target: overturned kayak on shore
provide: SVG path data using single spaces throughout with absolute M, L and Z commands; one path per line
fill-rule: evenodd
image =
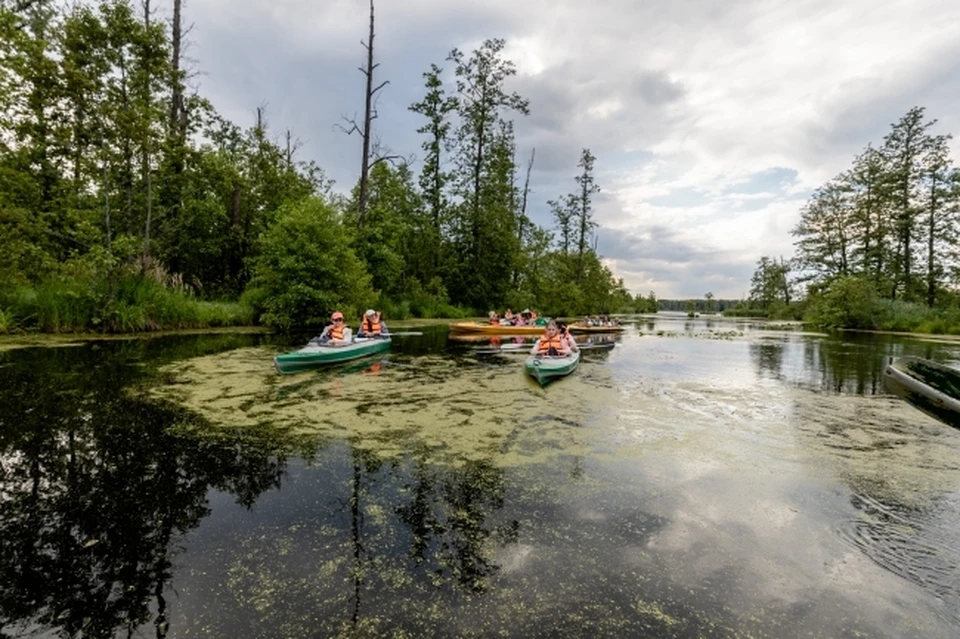
M 892 361 L 884 371 L 885 386 L 894 394 L 904 399 L 918 409 L 936 418 L 953 427 L 960 428 L 960 370 L 934 361 L 916 357 L 901 357 Z
M 541 386 L 555 379 L 568 375 L 577 368 L 580 358 L 580 352 L 576 351 L 567 356 L 550 356 L 532 355 L 527 358 L 524 365 L 526 372 L 539 382 Z
M 357 337 L 352 343 L 341 345 L 324 345 L 312 343 L 296 351 L 278 355 L 273 360 L 278 373 L 293 373 L 320 366 L 345 362 L 374 354 L 391 349 L 391 338 L 363 338 Z

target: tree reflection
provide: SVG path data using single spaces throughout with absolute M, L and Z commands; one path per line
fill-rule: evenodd
M 155 384 L 150 363 L 218 348 L 169 343 L 146 356 L 143 347 L 128 343 L 10 352 L 0 358 L 0 634 L 33 628 L 63 636 L 111 636 L 140 634 L 149 629 L 158 637 L 221 627 L 227 635 L 246 630 L 261 635 L 336 634 L 350 628 L 363 633 L 392 619 L 424 630 L 439 620 L 435 608 L 422 620 L 410 616 L 410 606 L 448 596 L 486 592 L 499 569 L 493 553 L 517 538 L 519 523 L 502 516 L 507 482 L 503 470 L 488 460 L 451 463 L 427 449 L 382 459 L 373 441 L 355 440 L 344 446 L 324 446 L 309 437 L 293 439 L 275 424 L 253 429 L 220 428 L 169 402 L 149 399 L 139 387 Z M 212 511 L 208 499 L 214 491 L 230 494 L 246 510 L 259 501 L 268 506 L 296 496 L 300 490 L 315 496 L 322 508 L 290 510 L 302 526 L 264 517 L 243 518 L 230 539 L 203 539 L 219 526 L 200 527 Z M 292 490 L 263 495 L 288 481 L 288 461 L 296 456 L 306 462 Z M 196 570 L 227 586 L 227 591 L 206 590 L 191 578 Z M 192 596 L 170 602 L 173 583 L 186 584 Z M 248 603 L 282 596 L 283 607 L 259 608 Z M 199 542 L 219 554 L 181 556 Z M 285 554 L 275 551 L 280 543 L 297 550 Z M 283 584 L 282 592 L 264 584 Z
M 884 371 L 890 358 L 910 353 L 933 359 L 940 347 L 932 344 L 909 343 L 886 336 L 867 334 L 837 337 L 772 340 L 764 340 L 750 343 L 749 351 L 759 376 L 767 376 L 801 388 L 841 395 L 872 395 L 885 394 Z
M 100 357 L 97 347 L 86 347 L 82 356 L 55 348 L 29 353 L 29 361 L 0 367 L 0 538 L 0 627 L 21 623 L 58 628 L 65 635 L 110 636 L 123 629 L 129 634 L 152 619 L 158 637 L 167 634 L 165 586 L 170 580 L 174 537 L 195 527 L 209 513 L 206 498 L 211 486 L 236 493 L 239 502 L 249 507 L 261 492 L 279 485 L 287 457 L 276 441 L 259 432 L 237 432 L 204 438 L 194 436 L 201 426 L 195 417 L 163 403 L 140 399 L 124 391 L 124 381 L 137 376 L 121 357 Z

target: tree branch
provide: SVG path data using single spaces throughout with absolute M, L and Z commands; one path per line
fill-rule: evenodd
M 347 118 L 345 115 L 340 117 L 351 127 L 347 128 L 338 123 L 334 124 L 331 128 L 338 128 L 348 135 L 355 133 L 359 133 L 362 137 L 364 134 L 363 129 L 359 126 L 354 118 Z

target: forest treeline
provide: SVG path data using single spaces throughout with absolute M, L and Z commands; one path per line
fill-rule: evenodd
M 491 38 L 470 52 L 452 49 L 446 59 L 423 72 L 423 97 L 408 108 L 421 116 L 422 148 L 415 163 L 376 144 L 374 97 L 387 83 L 376 75 L 373 3 L 365 66 L 365 117 L 343 128 L 356 134 L 362 161 L 356 186 L 339 194 L 321 166 L 301 156 L 296 133 L 272 123 L 261 107 L 250 123 L 232 123 L 195 89 L 183 54 L 186 22 L 181 2 L 106 0 L 70 4 L 41 0 L 0 1 L 0 330 L 132 330 L 259 323 L 281 328 L 320 324 L 337 308 L 356 317 L 368 305 L 384 309 L 386 318 L 475 315 L 491 309 L 531 307 L 551 316 L 656 309 L 654 299 L 631 295 L 594 251 L 595 156 L 586 148 L 571 173 L 570 192 L 549 200 L 554 226 L 544 229 L 527 216 L 535 149 L 519 151 L 514 133 L 530 110 L 529 101 L 506 88 L 516 68 L 503 54 L 505 41 Z
M 953 165 L 949 145 L 953 135 L 934 133 L 937 120 L 928 118 L 923 107 L 913 107 L 894 124 L 879 144 L 870 143 L 853 159 L 851 166 L 817 189 L 802 208 L 800 219 L 792 231 L 797 251 L 790 258 L 762 256 L 752 278 L 749 298 L 726 313 L 802 319 L 821 326 L 933 332 L 960 332 L 960 297 L 956 288 L 960 274 L 960 170 Z

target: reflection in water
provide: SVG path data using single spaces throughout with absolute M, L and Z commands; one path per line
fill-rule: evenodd
M 295 437 L 274 426 L 252 426 L 229 429 L 212 428 L 203 418 L 161 400 L 144 398 L 126 391 L 140 377 L 136 368 L 125 365 L 130 346 L 119 344 L 112 355 L 99 345 L 68 351 L 52 349 L 29 352 L 29 366 L 0 365 L 0 460 L 0 536 L 4 541 L 0 564 L 0 629 L 51 627 L 71 636 L 111 636 L 115 633 L 130 634 L 149 624 L 160 637 L 170 631 L 169 601 L 176 550 L 210 513 L 210 492 L 232 494 L 236 504 L 248 512 L 264 493 L 280 489 L 292 454 L 307 462 L 329 460 L 315 445 L 316 438 Z M 330 597 L 325 629 L 335 635 L 347 619 L 358 629 L 377 627 L 382 601 L 365 614 L 364 597 L 403 583 L 406 575 L 422 574 L 425 592 L 452 583 L 472 592 L 483 592 L 498 569 L 491 550 L 516 539 L 517 520 L 489 524 L 489 515 L 503 506 L 504 472 L 484 461 L 472 461 L 457 469 L 436 467 L 422 454 L 410 470 L 395 461 L 389 464 L 368 449 L 351 446 L 349 491 L 334 500 L 348 506 L 350 547 L 353 601 L 348 617 L 336 603 L 343 592 L 322 582 L 312 584 L 310 597 Z M 409 540 L 407 556 L 417 570 L 393 560 L 398 541 Z M 292 626 L 273 627 L 268 614 L 252 623 L 272 635 Z M 232 619 L 227 601 L 218 601 L 217 614 Z M 258 590 L 256 581 L 244 585 L 242 600 Z M 235 584 L 245 583 L 246 566 L 232 578 Z M 242 629 L 223 619 L 216 622 L 242 634 Z M 379 374 L 377 363 L 356 372 Z M 317 626 L 302 626 L 298 632 L 313 634 Z M 179 616 L 179 627 L 193 625 Z M 296 555 L 301 563 L 310 553 Z
M 60 628 L 68 635 L 107 636 L 120 629 L 131 631 L 152 618 L 159 637 L 167 634 L 166 586 L 171 577 L 173 537 L 193 528 L 207 515 L 206 496 L 212 485 L 229 491 L 248 509 L 263 491 L 279 484 L 285 460 L 271 433 L 235 431 L 200 440 L 178 434 L 170 427 L 197 428 L 197 421 L 180 409 L 132 398 L 119 391 L 124 377 L 137 375 L 122 364 L 128 345 L 119 345 L 116 357 L 100 362 L 91 375 L 92 359 L 74 356 L 76 351 L 42 350 L 29 352 L 29 365 L 0 366 L 0 456 L 1 462 L 0 536 L 4 541 L 0 561 L 0 619 L 5 625 L 28 621 Z M 90 347 L 87 355 L 96 357 L 98 348 Z
M 871 395 L 886 394 L 883 372 L 890 358 L 900 356 L 906 352 L 905 343 L 881 335 L 861 334 L 857 335 L 844 335 L 842 339 L 832 338 L 814 338 L 790 335 L 769 337 L 752 340 L 748 347 L 759 377 L 766 377 L 783 382 L 791 386 L 823 392 L 847 395 Z M 923 357 L 931 358 L 944 349 L 944 345 L 918 342 L 909 351 L 913 353 L 923 353 Z
M 872 376 L 890 353 L 927 347 L 786 334 L 731 339 L 718 319 L 714 336 L 695 320 L 693 334 L 680 336 L 659 318 L 649 323 L 674 337 L 626 333 L 612 351 L 591 354 L 561 386 L 545 390 L 526 382 L 519 356 L 476 357 L 476 344 L 447 342 L 445 331 L 425 330 L 422 339 L 398 339 L 389 353 L 370 360 L 291 376 L 275 375 L 270 358 L 297 338 L 239 336 L 143 340 L 0 354 L 0 632 L 7 634 L 210 636 L 706 636 L 951 636 L 958 627 L 957 459 L 954 432 L 873 388 Z

